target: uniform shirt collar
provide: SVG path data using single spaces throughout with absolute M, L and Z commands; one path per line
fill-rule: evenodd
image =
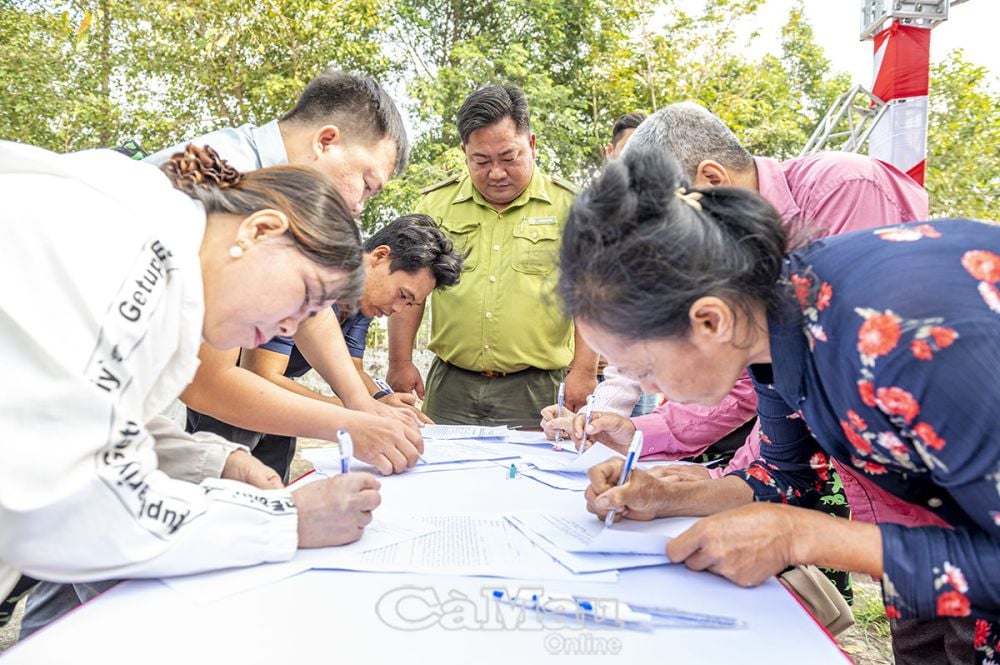
M 546 179 L 535 163 L 532 176 L 527 187 L 508 206 L 505 210 L 525 205 L 532 199 L 537 199 L 547 203 L 551 203 Z M 484 207 L 493 208 L 474 187 L 470 176 L 466 174 L 461 180 L 459 186 L 452 203 L 461 203 L 471 199 L 477 204 Z
M 259 127 L 249 126 L 248 131 L 257 150 L 259 159 L 262 167 L 281 166 L 288 164 L 288 158 L 277 120 L 273 120 Z
M 801 209 L 796 202 L 781 167 L 781 163 L 776 160 L 764 157 L 753 157 L 754 163 L 757 171 L 758 193 L 777 210 L 781 219 L 785 222 L 796 218 Z

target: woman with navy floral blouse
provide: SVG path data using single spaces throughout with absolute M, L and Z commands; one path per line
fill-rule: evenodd
M 788 254 L 785 234 L 773 208 L 753 193 L 734 188 L 687 191 L 675 164 L 662 154 L 635 152 L 613 164 L 575 201 L 561 249 L 560 295 L 590 347 L 642 382 L 644 391 L 664 393 L 673 400 L 711 405 L 727 393 L 743 369 L 749 368 L 757 389 L 762 430 L 761 457 L 747 469 L 714 481 L 687 481 L 635 471 L 624 486 L 615 488 L 622 462 L 611 461 L 591 469 L 588 508 L 602 517 L 613 507 L 625 518 L 646 519 L 671 515 L 710 515 L 667 545 L 670 558 L 697 570 L 709 570 L 743 585 L 755 585 L 791 565 L 812 564 L 866 573 L 882 581 L 887 615 L 896 620 L 927 620 L 930 628 L 957 616 L 968 631 L 963 654 L 950 637 L 930 638 L 921 659 L 1000 662 L 1000 284 L 1000 226 L 963 219 L 906 224 L 827 239 Z M 877 484 L 902 499 L 931 509 L 942 525 L 920 528 L 852 522 L 812 510 L 832 457 L 865 473 Z

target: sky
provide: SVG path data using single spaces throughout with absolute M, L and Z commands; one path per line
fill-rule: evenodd
M 806 16 L 835 71 L 845 71 L 851 74 L 853 83 L 871 87 L 873 75 L 873 46 L 871 41 L 859 42 L 862 0 L 803 0 Z M 931 37 L 931 62 L 938 62 L 944 59 L 956 48 L 964 48 L 966 59 L 977 65 L 987 67 L 995 77 L 1000 77 L 1000 51 L 995 42 L 997 29 L 1000 24 L 1000 0 L 968 0 L 961 4 L 950 8 L 948 20 L 934 28 Z M 751 46 L 751 52 L 758 49 L 762 52 L 780 53 L 779 36 L 780 28 L 787 20 L 789 10 L 796 4 L 796 0 L 769 0 L 751 23 L 761 30 L 761 35 Z M 690 10 L 696 10 L 704 5 L 703 0 L 680 0 L 679 4 Z

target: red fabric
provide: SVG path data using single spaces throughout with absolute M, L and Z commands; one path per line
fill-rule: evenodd
M 922 160 L 922 161 L 910 169 L 906 172 L 913 180 L 922 185 L 925 183 L 925 176 L 926 160 Z
M 890 27 L 875 36 L 874 41 L 875 54 L 879 51 L 888 40 L 880 68 L 876 76 L 873 88 L 874 94 L 885 101 L 908 97 L 923 96 L 928 94 L 930 37 L 930 29 L 902 25 L 894 21 Z

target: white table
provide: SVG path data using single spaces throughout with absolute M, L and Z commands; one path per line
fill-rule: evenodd
M 676 565 L 623 571 L 617 584 L 567 582 L 551 583 L 484 578 L 325 571 L 312 571 L 208 604 L 199 604 L 155 581 L 134 581 L 119 585 L 0 656 L 1 665 L 99 662 L 105 665 L 236 663 L 242 665 L 292 663 L 494 663 L 520 665 L 549 661 L 554 654 L 575 656 L 589 663 L 808 663 L 812 665 L 849 662 L 833 641 L 775 579 L 755 589 L 743 589 L 709 573 L 695 573 Z M 506 627 L 495 614 L 489 621 L 483 589 L 550 586 L 556 590 L 741 618 L 749 627 L 735 630 L 657 629 L 654 633 L 564 624 L 550 616 L 542 627 L 532 612 L 522 627 Z M 529 509 L 573 509 L 582 505 L 582 493 L 553 489 L 527 478 L 507 480 L 505 468 L 499 467 L 417 474 L 382 479 L 383 513 L 482 511 L 492 513 Z M 467 627 L 446 626 L 435 615 L 434 593 L 452 618 Z M 400 613 L 417 622 L 402 631 Z M 397 628 L 379 619 L 380 613 Z

